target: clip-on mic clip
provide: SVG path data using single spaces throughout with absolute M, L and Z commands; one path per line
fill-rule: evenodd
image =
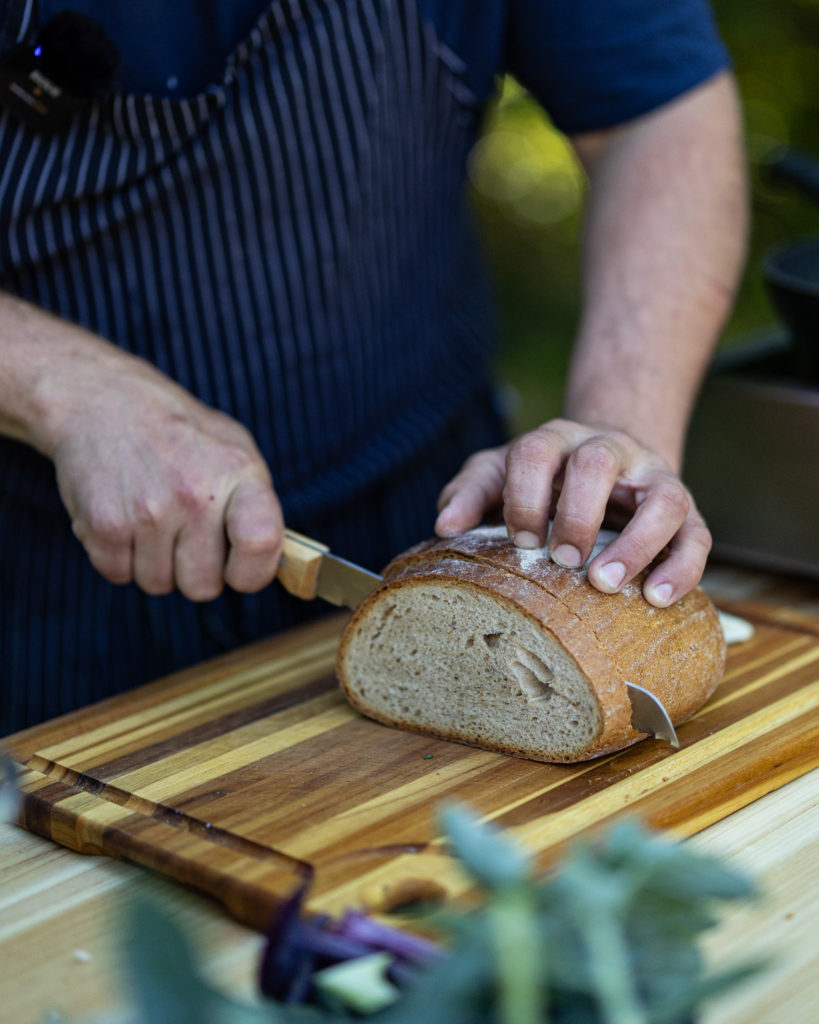
M 111 93 L 116 85 L 120 70 L 120 55 L 100 24 L 86 15 L 63 10 L 44 25 L 33 42 L 21 44 L 0 60 L 0 106 L 37 131 L 60 129 L 80 110 L 94 100 L 103 99 Z

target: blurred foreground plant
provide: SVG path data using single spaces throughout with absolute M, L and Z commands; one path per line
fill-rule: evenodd
M 0 750 L 0 823 L 12 822 L 16 819 L 19 809 L 20 800 L 17 782 L 17 769 L 14 762 Z
M 451 806 L 442 813 L 442 824 L 455 853 L 486 897 L 477 911 L 437 913 L 434 924 L 451 939 L 446 950 L 355 913 L 338 921 L 301 917 L 302 890 L 283 906 L 272 927 L 262 970 L 262 985 L 284 1000 L 253 1007 L 240 1005 L 211 990 L 198 977 L 186 937 L 158 906 L 138 900 L 129 913 L 126 944 L 133 986 L 133 1024 L 327 1024 L 364 1018 L 377 1024 L 686 1024 L 704 1000 L 757 970 L 758 964 L 709 977 L 696 943 L 701 933 L 716 923 L 715 905 L 753 896 L 751 883 L 721 862 L 649 833 L 633 822 L 617 825 L 598 841 L 578 845 L 549 879 L 534 880 L 529 856 L 461 806 Z

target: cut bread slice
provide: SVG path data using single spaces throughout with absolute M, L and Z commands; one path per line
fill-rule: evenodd
M 533 552 L 515 549 L 501 528 L 482 528 L 453 539 L 424 542 L 393 561 L 385 572 L 385 580 L 357 611 L 343 635 L 338 654 L 338 676 L 348 700 L 363 713 L 387 724 L 535 760 L 573 763 L 616 750 L 643 738 L 633 730 L 626 681 L 645 687 L 661 699 L 676 725 L 685 720 L 709 698 L 724 670 L 725 644 L 715 609 L 700 589 L 668 609 L 655 609 L 641 595 L 641 576 L 616 595 L 603 595 L 589 584 L 584 570 L 565 570 L 552 563 L 543 549 Z

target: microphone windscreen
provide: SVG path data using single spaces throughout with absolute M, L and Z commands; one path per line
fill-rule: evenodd
M 38 55 L 43 71 L 67 92 L 75 96 L 90 99 L 103 99 L 116 88 L 121 74 L 121 58 L 117 48 L 99 22 L 81 13 L 64 10 L 57 13 L 41 28 L 37 38 L 37 46 L 42 51 Z

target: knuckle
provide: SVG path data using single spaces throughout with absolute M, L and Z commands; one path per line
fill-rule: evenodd
M 546 509 L 540 505 L 528 503 L 517 496 L 511 488 L 508 487 L 504 489 L 503 498 L 504 509 L 507 515 L 516 518 L 531 517 L 536 516 L 541 517 L 545 515 Z
M 132 526 L 121 517 L 110 513 L 103 508 L 99 508 L 91 511 L 86 519 L 78 523 L 76 534 L 86 544 L 94 542 L 107 547 L 123 547 L 130 544 L 132 536 Z
M 705 523 L 701 521 L 691 526 L 686 536 L 686 541 L 702 549 L 703 553 L 707 556 L 713 545 L 713 539 L 711 534 Z
M 223 412 L 218 412 L 224 431 L 222 435 L 223 442 L 240 450 L 255 449 L 255 441 L 252 434 L 244 424 Z
M 597 521 L 576 509 L 563 511 L 556 517 L 555 530 L 561 538 L 570 539 L 585 538 L 592 534 L 596 536 L 597 530 Z
M 537 464 L 544 462 L 549 456 L 551 449 L 551 445 L 548 438 L 541 433 L 531 432 L 520 436 L 512 445 L 509 452 L 510 461 L 515 462 Z
M 654 494 L 654 502 L 659 511 L 664 517 L 680 521 L 685 519 L 689 512 L 691 502 L 682 484 L 669 481 L 658 486 Z
M 219 413 L 225 420 L 226 431 L 222 436 L 224 445 L 241 464 L 254 463 L 262 463 L 263 460 L 252 432 L 242 423 L 223 413 Z
M 164 517 L 164 509 L 161 502 L 155 499 L 148 497 L 143 497 L 135 502 L 133 509 L 133 517 L 135 525 L 139 528 L 148 530 L 155 529 L 160 525 Z
M 639 571 L 647 566 L 657 556 L 658 552 L 656 548 L 641 537 L 637 536 L 630 539 L 626 561 L 635 571 Z
M 211 497 L 213 491 L 208 488 L 187 479 L 179 478 L 174 489 L 174 500 L 187 515 L 197 515 L 209 508 L 212 504 Z
M 227 467 L 236 470 L 243 470 L 251 468 L 269 477 L 267 467 L 252 435 L 243 425 L 239 424 L 240 431 L 235 440 L 231 439 L 224 447 L 223 453 Z
M 240 535 L 234 539 L 232 546 L 241 549 L 242 554 L 255 559 L 273 559 L 279 554 L 282 544 L 281 537 L 269 531 L 250 531 Z
M 167 480 L 168 490 L 168 503 L 180 509 L 188 516 L 195 516 L 213 509 L 218 501 L 223 500 L 224 481 L 231 476 L 232 471 L 223 458 L 219 459 L 216 452 L 213 459 L 206 468 L 200 465 L 190 467 L 175 467 Z
M 630 435 L 621 430 L 610 430 L 606 432 L 605 436 L 610 444 L 616 447 L 628 450 L 634 449 L 635 443 Z
M 609 443 L 598 437 L 585 442 L 577 448 L 570 458 L 571 464 L 580 472 L 592 475 L 610 475 L 618 466 L 619 460 Z

